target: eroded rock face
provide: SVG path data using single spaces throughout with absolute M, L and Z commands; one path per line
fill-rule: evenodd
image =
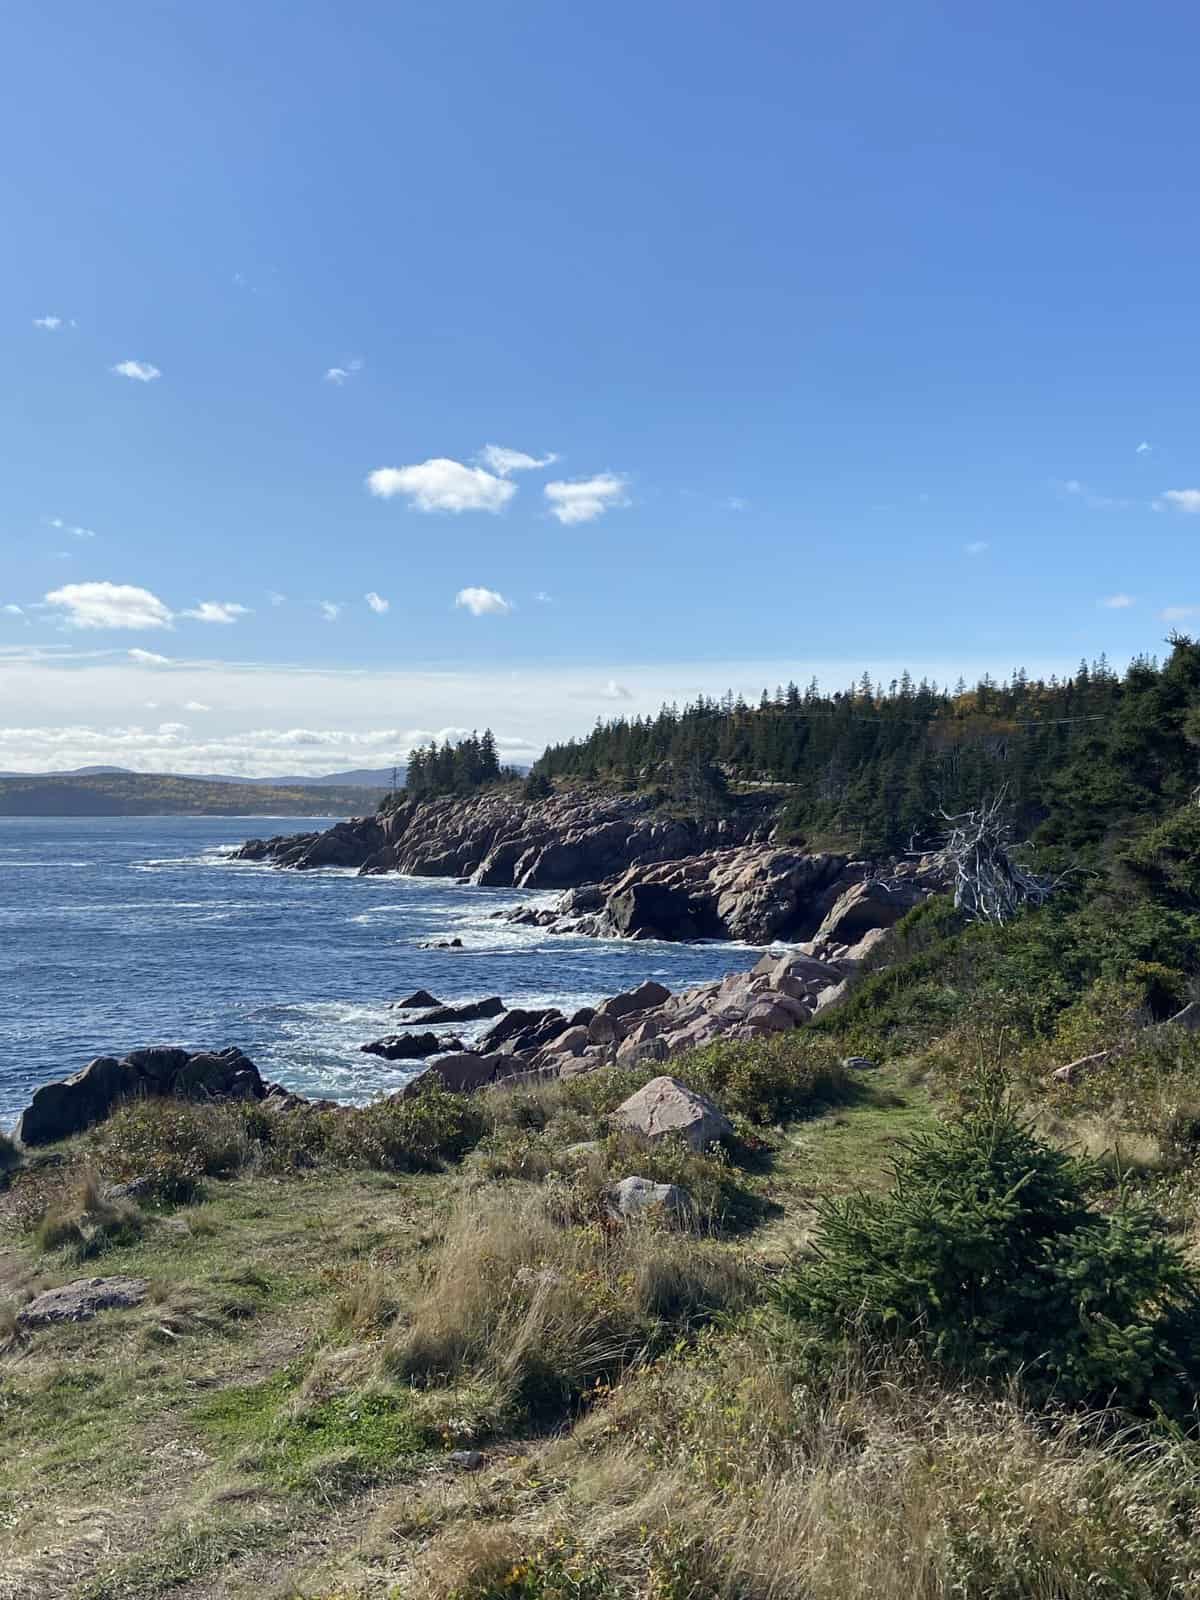
M 474 884 L 505 887 L 565 889 L 612 877 L 637 862 L 672 861 L 705 848 L 733 846 L 770 829 L 769 812 L 752 808 L 729 817 L 708 820 L 663 818 L 647 796 L 614 794 L 582 785 L 529 804 L 507 793 L 487 792 L 474 797 L 405 802 L 387 814 L 340 823 L 327 831 L 246 841 L 234 859 L 275 862 L 279 866 L 304 869 L 353 866 L 365 873 L 397 871 L 420 876 L 466 877 Z
M 180 1047 L 161 1046 L 133 1051 L 122 1060 L 101 1056 L 67 1079 L 46 1084 L 35 1091 L 16 1128 L 16 1139 L 26 1147 L 54 1142 L 78 1133 L 106 1118 L 121 1101 L 144 1095 L 175 1095 L 197 1099 L 262 1099 L 267 1091 L 254 1063 L 234 1046 L 218 1052 L 190 1052 Z
M 88 1321 L 104 1310 L 133 1308 L 145 1300 L 149 1287 L 146 1279 L 122 1276 L 104 1278 L 97 1277 L 78 1280 L 44 1292 L 26 1304 L 18 1314 L 17 1321 L 19 1326 L 27 1329 L 65 1322 Z

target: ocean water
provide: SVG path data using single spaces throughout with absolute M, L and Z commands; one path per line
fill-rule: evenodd
M 340 868 L 300 874 L 229 859 L 244 838 L 323 827 L 331 819 L 173 818 L 0 819 L 0 1126 L 10 1126 L 36 1085 L 75 1072 L 92 1058 L 158 1042 L 213 1049 L 236 1043 L 254 1059 L 263 1075 L 302 1093 L 360 1103 L 403 1085 L 415 1068 L 361 1054 L 358 1046 L 394 1029 L 403 1014 L 388 1011 L 388 1003 L 422 986 L 447 1002 L 499 993 L 508 1004 L 578 1007 L 652 977 L 675 989 L 751 966 L 760 952 L 738 944 L 673 945 L 557 936 L 492 920 L 491 913 L 520 902 L 551 903 L 555 897 L 396 876 L 362 878 Z M 461 937 L 462 951 L 423 950 L 422 940 Z M 461 1029 L 469 1039 L 489 1024 Z

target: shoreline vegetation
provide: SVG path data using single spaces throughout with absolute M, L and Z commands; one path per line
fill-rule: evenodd
M 363 1108 L 142 1092 L 68 1138 L 27 1149 L 0 1141 L 4 1458 L 0 1462 L 2 1600 L 225 1600 L 264 1595 L 324 1600 L 1124 1600 L 1191 1595 L 1200 1585 L 1200 953 L 1200 645 L 1177 637 L 1167 661 L 1053 686 L 993 686 L 999 703 L 965 712 L 959 695 L 901 717 L 901 695 L 858 689 L 838 742 L 813 754 L 830 785 L 777 793 L 774 776 L 721 748 L 648 757 L 623 791 L 599 758 L 633 734 L 600 730 L 513 789 L 390 802 L 363 830 L 304 836 L 300 854 L 369 850 L 359 868 L 418 851 L 447 875 L 576 890 L 615 851 L 615 877 L 732 850 L 754 869 L 734 897 L 826 942 L 800 959 L 837 973 L 810 995 L 802 968 L 749 975 L 731 1028 L 660 1051 L 662 999 L 548 1024 L 527 1016 L 488 1056 L 476 1088 L 459 1092 L 431 1068 L 416 1090 Z M 947 812 L 1007 795 L 1008 826 L 987 845 L 1038 892 L 996 914 L 957 889 L 962 862 L 878 921 L 880 869 L 907 858 L 908 795 L 922 762 L 934 788 L 912 848 L 936 856 Z M 761 780 L 772 812 L 768 835 L 719 833 Z M 781 728 L 774 710 L 727 708 L 686 722 L 722 730 Z M 764 981 L 806 1015 L 745 1034 Z M 997 723 L 1066 712 L 1090 719 L 1031 742 Z M 576 782 L 617 790 L 617 815 L 580 823 Z M 661 886 L 697 902 L 735 892 L 707 873 Z M 484 810 L 538 824 L 480 845 Z M 556 835 L 538 830 L 555 803 L 576 819 Z M 830 879 L 796 862 L 839 860 Z M 781 744 L 770 761 L 808 759 Z

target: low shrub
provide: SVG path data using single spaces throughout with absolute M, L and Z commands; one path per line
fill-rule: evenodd
M 841 1063 L 836 1043 L 798 1030 L 747 1041 L 719 1040 L 679 1058 L 670 1070 L 693 1088 L 711 1096 L 728 1115 L 762 1126 L 809 1114 L 850 1096 L 851 1082 Z
M 228 1177 L 242 1169 L 254 1151 L 239 1107 L 232 1105 L 205 1105 L 172 1098 L 148 1098 L 125 1103 L 95 1132 L 90 1141 L 101 1169 L 122 1181 L 138 1180 L 142 1195 L 166 1203 L 183 1203 L 198 1197 L 203 1177 Z
M 798 1266 L 780 1293 L 791 1312 L 837 1334 L 851 1325 L 867 1336 L 914 1343 L 938 1364 L 985 1378 L 1017 1378 L 1035 1398 L 1183 1414 L 1191 1409 L 1200 1372 L 1200 1284 L 1148 1213 L 1123 1198 L 1113 1214 L 1099 1215 L 1086 1204 L 1092 1177 L 1080 1162 L 1041 1142 L 1003 1104 L 982 1107 L 915 1140 L 895 1165 L 895 1189 L 885 1197 L 853 1196 L 820 1206 L 815 1258 Z
M 329 1149 L 334 1158 L 352 1165 L 363 1165 L 393 1171 L 433 1171 L 445 1163 L 459 1160 L 480 1140 L 485 1130 L 485 1115 L 476 1098 L 432 1087 L 410 1098 L 391 1097 L 354 1111 L 323 1114 L 329 1117 Z

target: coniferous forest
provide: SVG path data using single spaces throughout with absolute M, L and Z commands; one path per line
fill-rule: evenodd
M 663 708 L 656 717 L 618 718 L 599 724 L 588 736 L 549 748 L 534 768 L 537 777 L 611 780 L 628 787 L 671 783 L 679 800 L 699 791 L 714 804 L 728 782 L 789 786 L 786 820 L 798 833 L 841 833 L 862 850 L 895 850 L 927 842 L 942 818 L 1004 790 L 1018 827 L 1050 844 L 1078 847 L 1099 841 L 1121 817 L 1148 819 L 1182 802 L 1200 785 L 1200 644 L 1176 634 L 1163 663 L 1143 656 L 1118 675 L 1102 657 L 1064 679 L 1039 680 L 1018 669 L 1006 680 L 948 687 L 904 677 L 882 686 L 866 676 L 846 691 L 823 694 L 814 682 L 802 691 L 795 683 L 764 692 L 756 706 L 732 695 Z

